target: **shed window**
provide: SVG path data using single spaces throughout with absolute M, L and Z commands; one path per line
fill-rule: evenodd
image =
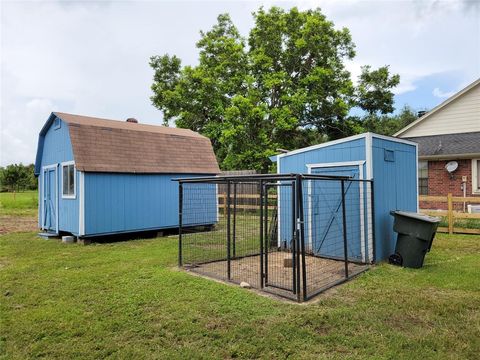
M 384 160 L 390 162 L 394 162 L 395 160 L 395 154 L 393 150 L 384 149 Z
M 426 161 L 419 161 L 418 164 L 418 179 L 419 191 L 419 195 L 428 195 L 428 162 Z
M 63 180 L 62 185 L 63 183 L 62 190 L 62 197 L 65 198 L 75 198 L 75 167 L 73 163 L 62 164 L 62 178 Z
M 54 129 L 56 130 L 60 128 L 61 126 L 61 122 L 59 118 L 55 118 L 54 123 Z

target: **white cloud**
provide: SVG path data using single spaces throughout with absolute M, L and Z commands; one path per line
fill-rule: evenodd
M 401 82 L 395 93 L 399 94 L 415 90 L 415 82 L 420 79 L 435 74 L 457 71 L 464 77 L 458 81 L 469 83 L 480 75 L 480 24 L 478 20 L 480 13 L 478 7 L 465 7 L 462 2 L 414 1 L 385 1 L 381 2 L 353 1 L 333 1 L 313 1 L 309 3 L 321 6 L 327 16 L 335 22 L 336 26 L 349 28 L 356 46 L 357 55 L 355 59 L 356 65 L 367 64 L 377 67 L 389 64 L 392 72 L 401 74 Z
M 442 91 L 438 88 L 434 88 L 433 92 L 432 90 L 432 95 L 439 98 L 448 98 L 452 96 L 456 93 L 456 91 L 444 92 Z
M 34 162 L 38 133 L 52 110 L 122 119 L 133 115 L 142 122 L 161 123 L 161 113 L 149 104 L 150 88 L 153 74 L 148 65 L 148 58 L 153 55 L 167 53 L 179 55 L 184 64 L 195 64 L 197 57 L 196 43 L 200 29 L 209 29 L 219 13 L 229 12 L 242 33 L 246 36 L 252 24 L 251 12 L 261 6 L 279 5 L 286 8 L 297 5 L 302 9 L 321 7 L 328 19 L 333 21 L 337 27 L 348 27 L 357 46 L 357 57 L 346 66 L 356 78 L 362 65 L 367 64 L 377 67 L 389 64 L 391 71 L 401 75 L 401 84 L 396 90 L 397 94 L 414 91 L 417 80 L 433 74 L 456 71 L 463 77 L 458 81 L 468 83 L 480 75 L 480 40 L 479 7 L 468 2 L 408 1 L 327 1 L 274 2 L 276 1 L 219 2 L 1 2 L 1 59 L 0 166 L 12 162 Z
M 32 163 L 35 156 L 35 148 L 37 141 L 37 136 L 39 129 L 39 118 L 41 122 L 45 121 L 54 106 L 53 102 L 49 99 L 39 99 L 32 99 L 26 102 L 16 102 L 16 105 L 2 112 L 2 120 L 0 144 L 1 148 L 0 155 L 0 164 L 4 165 L 12 163 L 17 163 L 21 162 L 25 164 Z

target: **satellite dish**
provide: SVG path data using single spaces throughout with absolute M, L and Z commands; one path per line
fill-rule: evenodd
M 446 164 L 445 168 L 450 174 L 454 172 L 458 168 L 458 164 L 457 161 L 451 161 Z

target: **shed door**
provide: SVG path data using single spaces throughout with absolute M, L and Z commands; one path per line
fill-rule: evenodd
M 57 211 L 56 207 L 57 201 L 57 183 L 56 168 L 48 168 L 44 170 L 44 181 L 43 188 L 44 192 L 43 201 L 43 229 L 49 230 L 56 231 L 56 215 Z
M 312 180 L 309 187 L 309 202 L 308 206 L 309 212 L 308 232 L 310 236 L 310 249 L 314 254 L 322 257 L 344 259 L 343 227 L 341 182 L 336 180 Z M 355 181 L 345 181 L 344 186 L 345 193 L 347 244 L 349 261 L 364 261 L 364 251 L 362 247 L 363 239 L 361 219 L 363 215 L 361 198 L 360 194 L 362 183 Z M 356 179 L 360 179 L 360 169 L 358 165 L 311 168 L 311 174 L 324 175 L 347 176 Z

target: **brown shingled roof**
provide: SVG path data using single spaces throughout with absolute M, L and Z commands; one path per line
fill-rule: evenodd
M 191 130 L 103 119 L 55 112 L 56 116 L 69 124 L 69 131 L 77 170 L 89 172 L 155 173 L 174 173 L 215 174 L 219 173 L 219 168 L 209 139 Z

